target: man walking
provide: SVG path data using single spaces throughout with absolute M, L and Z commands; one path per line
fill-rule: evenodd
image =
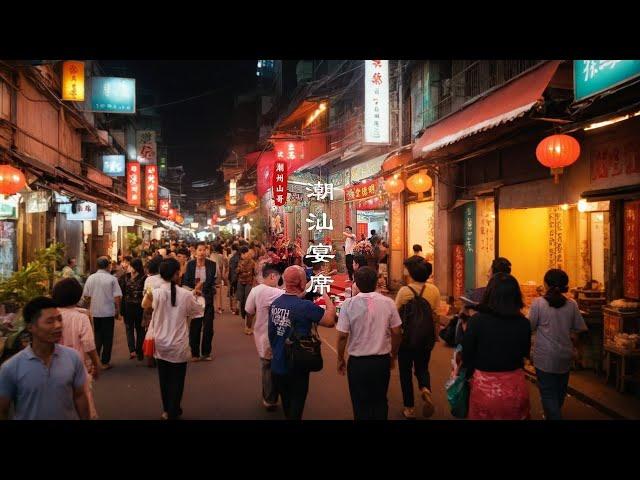
M 353 257 L 353 249 L 356 243 L 356 236 L 353 232 L 351 226 L 346 226 L 345 231 L 343 234 L 345 237 L 345 256 L 346 266 L 348 271 L 349 279 L 352 283 L 354 278 Z
M 377 281 L 377 273 L 371 267 L 361 267 L 355 274 L 355 279 L 360 292 L 357 296 L 346 300 L 341 308 L 337 326 L 338 336 L 337 348 L 338 352 L 338 373 L 344 375 L 347 370 L 349 387 L 355 420 L 387 420 L 388 414 L 387 394 L 390 378 L 390 371 L 394 365 L 401 341 L 401 320 L 393 300 L 375 292 Z M 345 366 L 345 349 L 348 341 L 348 367 Z
M 277 288 L 281 275 L 276 264 L 266 264 L 262 269 L 263 282 L 251 290 L 246 302 L 245 309 L 251 323 L 255 319 L 253 330 L 255 343 L 261 363 L 262 373 L 262 391 L 263 405 L 267 410 L 272 411 L 276 408 L 278 396 L 273 383 L 271 364 L 272 353 L 268 335 L 269 312 L 272 302 L 284 294 L 284 290 Z
M 31 335 L 31 344 L 10 359 L 0 367 L 0 420 L 8 420 L 10 404 L 14 403 L 14 420 L 86 420 L 90 418 L 89 405 L 85 390 L 87 378 L 84 364 L 74 349 L 58 344 L 62 337 L 62 318 L 55 301 L 46 297 L 37 297 L 26 304 L 23 310 L 23 317 L 28 331 Z
M 196 249 L 196 259 L 190 261 L 187 265 L 182 284 L 196 291 L 196 295 L 204 297 L 205 305 L 204 316 L 192 320 L 190 326 L 190 345 L 192 356 L 192 362 L 201 360 L 212 361 L 212 344 L 214 333 L 214 303 L 216 272 L 216 263 L 207 258 L 207 247 L 205 242 L 198 242 Z
M 98 271 L 89 276 L 84 287 L 83 295 L 90 304 L 89 308 L 93 318 L 96 349 L 101 358 L 102 368 L 106 370 L 112 368 L 110 364 L 113 343 L 114 329 L 114 318 L 121 318 L 119 314 L 122 297 L 122 291 L 118 281 L 109 271 L 110 261 L 108 257 L 104 256 L 97 259 Z

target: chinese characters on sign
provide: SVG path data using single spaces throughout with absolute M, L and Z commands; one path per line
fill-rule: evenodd
M 640 300 L 640 205 L 640 201 L 626 202 L 624 208 L 624 230 L 623 269 L 623 293 L 625 298 Z
M 345 201 L 348 202 L 367 199 L 373 197 L 377 195 L 379 190 L 378 185 L 379 179 L 374 179 L 357 184 L 353 184 L 348 186 L 344 188 Z
M 141 168 L 139 163 L 135 162 L 129 162 L 127 165 L 127 199 L 129 204 L 135 206 L 140 206 L 141 202 Z
M 125 155 L 102 155 L 103 163 L 103 172 L 108 175 L 112 177 L 121 177 L 125 176 Z
M 147 131 L 138 131 L 136 135 L 137 137 L 137 161 L 142 165 L 157 164 L 157 155 L 155 131 L 151 130 Z
M 390 144 L 389 133 L 389 60 L 365 60 L 365 96 L 364 143 L 386 145 Z
M 286 160 L 276 160 L 274 163 L 274 171 L 272 177 L 273 200 L 276 206 L 282 206 L 286 203 L 287 197 L 287 187 L 288 169 Z
M 159 212 L 161 216 L 167 217 L 169 216 L 170 200 L 165 198 L 163 199 L 159 199 L 158 203 L 159 207 Z
M 640 75 L 640 60 L 574 60 L 574 84 L 575 100 L 578 101 L 619 85 L 639 75 Z
M 84 101 L 85 91 L 84 62 L 74 61 L 66 61 L 63 63 L 62 88 L 62 99 L 68 101 L 75 101 L 80 102 Z
M 640 174 L 640 143 L 636 140 L 631 140 L 621 145 L 613 144 L 608 147 L 602 147 L 592 151 L 590 155 L 591 163 L 591 182 L 614 177 L 629 175 Z
M 548 248 L 549 256 L 549 268 L 551 269 L 563 267 L 563 234 L 562 211 L 560 207 L 554 207 L 549 209 L 549 244 Z
M 146 207 L 150 210 L 155 211 L 157 207 L 158 201 L 158 186 L 157 165 L 147 165 L 145 168 L 145 180 L 146 202 Z
M 453 256 L 453 289 L 454 299 L 464 295 L 465 289 L 465 277 L 464 273 L 465 253 L 464 245 L 454 245 Z
M 70 205 L 66 215 L 68 221 L 72 221 L 97 220 L 97 204 L 90 202 L 78 202 L 76 205 L 76 213 L 73 213 Z
M 286 161 L 290 171 L 295 171 L 301 166 L 304 159 L 304 142 L 300 141 L 274 141 L 274 149 L 277 161 Z
M 236 181 L 235 179 L 231 179 L 229 185 L 229 190 L 230 188 L 229 195 L 230 205 L 236 205 L 237 201 L 237 186 Z
M 91 107 L 93 112 L 119 113 L 134 114 L 136 110 L 135 79 L 111 77 L 93 77 L 91 83 Z
M 318 201 L 329 200 L 333 200 L 334 196 L 334 184 L 319 183 L 313 184 L 307 184 L 305 187 L 307 191 L 307 197 Z M 311 259 L 311 263 L 329 262 L 336 257 L 332 252 L 332 244 L 321 244 L 319 245 L 311 245 L 307 252 L 306 258 Z M 326 212 L 316 212 L 319 214 L 311 213 L 305 221 L 310 224 L 307 230 L 333 230 L 333 220 L 327 218 Z M 330 286 L 333 281 L 332 277 L 322 274 L 311 276 L 311 283 L 306 291 L 316 293 L 322 294 L 330 292 Z
M 467 290 L 475 288 L 475 247 L 476 241 L 475 237 L 476 225 L 476 207 L 475 203 L 471 202 L 464 207 L 463 229 L 465 262 L 465 290 Z

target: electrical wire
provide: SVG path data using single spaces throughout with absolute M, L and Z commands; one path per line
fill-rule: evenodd
M 206 92 L 197 95 L 174 101 L 162 104 L 152 105 L 144 107 L 141 107 L 136 110 L 140 111 L 155 108 L 159 108 L 171 105 L 182 103 L 189 101 L 223 91 L 230 87 L 224 87 Z

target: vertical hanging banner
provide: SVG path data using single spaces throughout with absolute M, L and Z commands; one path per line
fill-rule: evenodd
M 276 160 L 272 177 L 272 184 L 274 204 L 277 206 L 281 206 L 285 205 L 287 198 L 287 190 L 288 168 L 286 160 Z
M 127 165 L 127 200 L 130 205 L 136 206 L 140 206 L 141 202 L 141 191 L 140 164 L 136 162 L 129 162 Z
M 159 210 L 159 214 L 165 217 L 169 217 L 170 200 L 165 198 L 161 198 L 158 202 Z
M 454 245 L 453 254 L 453 291 L 454 299 L 464 295 L 465 289 L 465 250 L 464 245 Z
M 625 298 L 640 300 L 640 201 L 626 202 L 624 206 L 624 234 L 623 257 L 623 294 Z
M 63 61 L 62 76 L 62 99 L 66 101 L 73 101 L 82 102 L 85 98 L 85 87 L 84 62 L 76 61 Z
M 229 185 L 229 195 L 230 205 L 236 205 L 237 203 L 237 184 L 235 179 L 231 179 Z
M 155 131 L 151 130 L 147 130 L 143 131 L 138 131 L 136 134 L 137 161 L 142 165 L 155 165 L 157 162 L 157 149 Z
M 389 60 L 365 60 L 365 88 L 364 131 L 364 144 L 386 145 L 390 144 L 389 98 Z
M 147 165 L 145 168 L 145 188 L 146 208 L 154 211 L 157 209 L 158 201 L 158 184 L 157 165 Z
M 467 290 L 475 288 L 475 270 L 476 220 L 476 204 L 472 202 L 465 205 L 463 215 L 464 254 L 465 258 L 464 265 L 465 290 Z

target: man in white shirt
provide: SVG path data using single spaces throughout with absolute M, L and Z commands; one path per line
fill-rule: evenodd
M 247 299 L 245 309 L 251 322 L 255 320 L 253 330 L 255 343 L 261 363 L 262 373 L 262 390 L 263 404 L 267 410 L 274 411 L 277 406 L 278 394 L 274 387 L 271 369 L 271 362 L 272 354 L 268 334 L 269 309 L 273 301 L 281 296 L 284 292 L 282 288 L 277 288 L 281 275 L 276 264 L 266 264 L 262 270 L 263 282 L 251 290 Z
M 93 318 L 95 341 L 97 353 L 101 355 L 102 368 L 106 370 L 111 368 L 110 362 L 113 342 L 114 328 L 114 318 L 120 318 L 120 304 L 122 297 L 122 292 L 117 279 L 109 271 L 110 261 L 108 257 L 104 256 L 97 259 L 98 271 L 89 276 L 84 287 L 83 296 L 91 303 L 89 308 Z
M 376 292 L 377 272 L 369 267 L 361 267 L 355 273 L 355 280 L 360 292 L 357 296 L 348 299 L 342 304 L 337 326 L 338 373 L 345 376 L 345 369 L 348 374 L 348 380 L 355 420 L 387 420 L 388 414 L 387 394 L 390 378 L 390 371 L 394 366 L 401 340 L 401 321 L 394 301 Z M 348 368 L 345 361 L 345 348 L 348 342 Z
M 353 261 L 353 249 L 356 243 L 356 236 L 353 232 L 351 226 L 346 226 L 345 230 L 346 230 L 343 234 L 345 237 L 345 256 L 346 266 L 348 271 L 349 279 L 352 283 L 354 274 Z

